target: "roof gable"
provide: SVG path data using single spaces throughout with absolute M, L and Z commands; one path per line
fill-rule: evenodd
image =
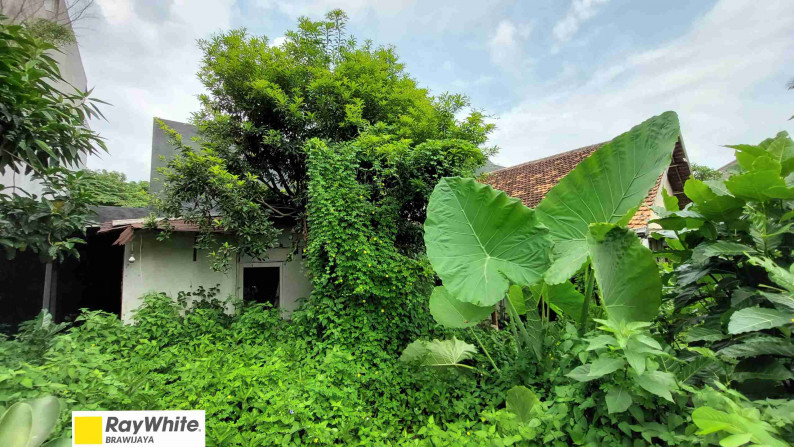
M 519 199 L 528 207 L 535 208 L 547 193 L 554 186 L 580 163 L 608 142 L 603 142 L 491 172 L 483 176 L 483 182 L 512 196 Z M 683 184 L 690 175 L 689 164 L 680 137 L 674 149 L 670 166 L 657 180 L 654 186 L 643 201 L 641 207 L 627 226 L 633 229 L 644 229 L 648 224 L 652 213 L 650 209 L 660 192 L 659 188 L 666 175 L 675 196 L 679 198 L 679 204 L 682 208 L 689 201 L 683 192 Z

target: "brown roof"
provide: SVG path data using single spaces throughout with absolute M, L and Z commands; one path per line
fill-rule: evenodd
M 121 233 L 113 245 L 124 245 L 133 239 L 134 231 L 146 228 L 145 219 L 128 219 L 126 220 L 116 220 L 104 222 L 100 225 L 97 234 L 115 231 L 121 231 Z M 175 232 L 199 232 L 199 226 L 193 223 L 189 223 L 180 219 L 169 219 L 171 230 Z M 163 219 L 159 219 L 157 223 L 160 230 L 164 228 Z M 216 229 L 215 232 L 224 232 L 220 229 Z
M 484 178 L 484 182 L 495 188 L 503 191 L 513 197 L 518 198 L 527 206 L 533 208 L 537 206 L 549 190 L 581 162 L 607 142 L 603 142 L 510 167 L 488 173 Z M 680 138 L 675 147 L 670 167 L 667 172 L 670 181 L 675 195 L 679 198 L 679 205 L 683 207 L 689 201 L 683 193 L 683 184 L 690 175 L 689 167 Z M 651 216 L 650 207 L 656 199 L 664 173 L 657 180 L 655 185 L 649 192 L 638 211 L 628 224 L 629 228 L 636 229 L 645 229 Z

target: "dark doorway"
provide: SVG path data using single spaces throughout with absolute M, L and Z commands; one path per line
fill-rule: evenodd
M 243 274 L 243 299 L 247 302 L 269 303 L 274 307 L 278 307 L 279 303 L 280 281 L 280 267 L 244 267 Z
M 79 315 L 81 309 L 98 310 L 120 315 L 121 309 L 121 295 L 124 255 L 124 247 L 112 245 L 118 235 L 111 233 L 97 234 L 97 228 L 88 229 L 86 237 L 87 243 L 79 246 L 80 259 L 70 259 L 57 267 L 57 276 L 56 305 L 52 311 L 57 321 L 71 321 Z
M 7 259 L 5 252 L 0 251 L 0 333 L 12 334 L 16 332 L 19 323 L 33 318 L 42 310 L 44 289 L 46 263 L 36 254 L 30 251 L 18 252 L 13 259 Z

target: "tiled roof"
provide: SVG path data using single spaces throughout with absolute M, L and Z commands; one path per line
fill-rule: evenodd
M 518 198 L 527 206 L 533 208 L 537 206 L 549 190 L 582 161 L 606 143 L 599 143 L 541 159 L 494 171 L 485 175 L 483 181 L 493 187 L 503 191 L 513 197 Z M 655 185 L 649 192 L 635 216 L 629 222 L 628 227 L 634 229 L 645 229 L 651 217 L 651 211 L 650 206 L 655 202 L 664 173 L 657 180 Z M 678 178 L 670 179 L 681 207 L 688 201 L 682 192 L 683 184 L 680 189 L 676 188 L 679 178 L 684 175 L 683 181 L 689 176 L 689 169 L 680 140 L 676 145 L 671 166 L 668 170 L 668 175 L 674 168 L 679 170 L 677 162 L 686 167 L 679 172 L 675 172 Z

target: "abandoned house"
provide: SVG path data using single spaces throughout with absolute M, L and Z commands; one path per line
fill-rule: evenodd
M 87 243 L 80 248 L 80 260 L 71 259 L 61 264 L 44 264 L 34 255 L 23 253 L 14 261 L 0 260 L 0 315 L 4 315 L 0 325 L 12 326 L 36 315 L 42 307 L 49 309 L 58 321 L 71 319 L 81 308 L 98 309 L 114 313 L 129 322 L 145 294 L 153 291 L 164 292 L 175 298 L 179 292 L 218 288 L 217 297 L 266 302 L 282 308 L 288 316 L 311 291 L 311 284 L 301 258 L 301 249 L 291 258 L 296 242 L 288 231 L 282 234 L 277 247 L 270 250 L 266 260 L 237 259 L 225 273 L 213 271 L 207 254 L 193 247 L 198 227 L 180 220 L 172 220 L 173 234 L 165 242 L 157 239 L 159 230 L 149 229 L 145 223 L 151 210 L 136 208 L 98 207 L 95 221 L 87 230 Z M 519 199 L 528 207 L 535 207 L 549 190 L 579 163 L 605 143 L 600 143 L 506 168 L 489 163 L 480 171 L 483 181 Z M 690 169 L 683 143 L 680 138 L 675 147 L 669 168 L 660 176 L 628 225 L 650 245 L 653 241 L 647 237 L 654 231 L 652 206 L 662 204 L 662 189 L 677 197 L 682 208 L 689 201 L 683 192 L 683 185 L 690 175 Z M 150 182 L 150 190 L 156 194 L 163 189 L 157 173 L 177 151 L 155 119 L 153 125 Z M 181 134 L 185 143 L 191 146 L 197 130 L 188 124 L 163 120 L 169 126 Z M 44 281 L 17 281 L 21 278 L 44 278 Z

